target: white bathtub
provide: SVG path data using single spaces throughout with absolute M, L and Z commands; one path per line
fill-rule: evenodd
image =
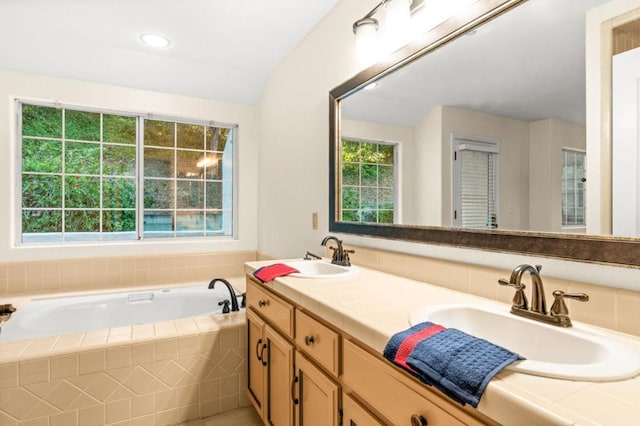
M 217 303 L 230 297 L 229 291 L 221 282 L 213 289 L 208 289 L 206 284 L 200 286 L 143 291 L 110 293 L 82 296 L 34 299 L 25 306 L 14 313 L 10 320 L 0 327 L 0 341 L 9 341 L 72 333 L 173 320 L 183 318 L 221 313 L 223 308 Z

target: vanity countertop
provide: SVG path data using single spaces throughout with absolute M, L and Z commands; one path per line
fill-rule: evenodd
M 408 316 L 411 311 L 429 304 L 460 303 L 481 303 L 501 307 L 508 311 L 509 306 L 495 301 L 464 293 L 365 268 L 360 267 L 360 273 L 352 277 L 337 279 L 311 279 L 287 277 L 278 278 L 264 285 L 317 314 L 330 323 L 358 339 L 367 346 L 381 353 L 386 343 L 393 334 L 409 327 Z M 502 424 L 525 425 L 636 425 L 640 416 L 640 376 L 622 381 L 598 383 L 554 379 L 506 371 L 500 373 L 489 383 L 478 407 L 479 411 Z M 635 346 L 640 350 L 640 338 L 607 330 L 610 334 Z M 246 262 L 246 271 L 249 275 L 257 268 L 274 263 L 274 261 Z

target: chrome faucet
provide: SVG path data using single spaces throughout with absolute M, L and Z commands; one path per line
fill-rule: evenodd
M 572 325 L 569 316 L 568 309 L 564 301 L 565 297 L 580 301 L 589 301 L 589 296 L 583 293 L 573 294 L 566 294 L 561 291 L 553 291 L 554 302 L 549 313 L 547 312 L 544 288 L 542 280 L 540 275 L 541 265 L 536 265 L 535 268 L 530 265 L 524 264 L 516 267 L 512 272 L 509 281 L 502 279 L 497 280 L 500 285 L 505 285 L 514 287 L 516 291 L 512 302 L 511 313 L 520 316 L 564 327 L 569 327 Z M 524 272 L 530 272 L 532 286 L 531 297 L 531 307 L 529 308 L 527 299 L 524 290 L 527 287 L 521 282 Z
M 332 259 L 331 263 L 343 266 L 351 266 L 349 255 L 349 253 L 354 253 L 354 250 L 345 250 L 342 245 L 342 241 L 334 236 L 327 236 L 322 240 L 321 245 L 326 246 L 327 242 L 331 240 L 335 241 L 337 246 L 336 248 L 330 247 L 333 251 Z
M 222 278 L 215 278 L 208 284 L 208 289 L 214 289 L 216 282 L 222 282 L 228 289 L 230 293 L 231 311 L 236 312 L 240 310 L 238 304 L 237 297 L 238 297 L 234 289 L 228 281 Z

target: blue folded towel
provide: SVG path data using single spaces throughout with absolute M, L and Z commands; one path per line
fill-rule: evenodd
M 437 388 L 450 397 L 463 405 L 468 404 L 476 408 L 488 383 L 494 375 L 511 363 L 522 358 L 517 354 L 487 341 L 467 334 L 457 329 L 447 329 L 429 322 L 425 322 L 396 334 L 390 339 L 385 348 L 383 354 L 389 360 L 408 371 L 424 382 Z

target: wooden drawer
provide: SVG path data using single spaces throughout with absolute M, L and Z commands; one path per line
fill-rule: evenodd
M 448 401 L 416 383 L 408 383 L 413 381 L 384 361 L 376 357 L 346 339 L 343 346 L 343 381 L 359 399 L 376 409 L 386 420 L 395 425 L 411 425 L 411 417 L 415 415 L 424 417 L 430 426 L 475 425 L 484 424 L 462 410 L 460 406 Z
M 343 426 L 384 426 L 384 424 L 382 423 L 367 411 L 355 400 L 347 394 L 343 393 Z
M 339 334 L 316 320 L 300 310 L 296 310 L 295 314 L 296 322 L 295 339 L 297 347 L 308 355 L 315 361 L 336 377 L 339 375 L 339 362 L 340 338 Z
M 248 307 L 259 313 L 264 319 L 276 329 L 290 338 L 293 338 L 294 334 L 293 325 L 294 308 L 291 304 L 276 296 L 259 286 L 261 285 L 250 279 L 247 279 L 247 303 Z

